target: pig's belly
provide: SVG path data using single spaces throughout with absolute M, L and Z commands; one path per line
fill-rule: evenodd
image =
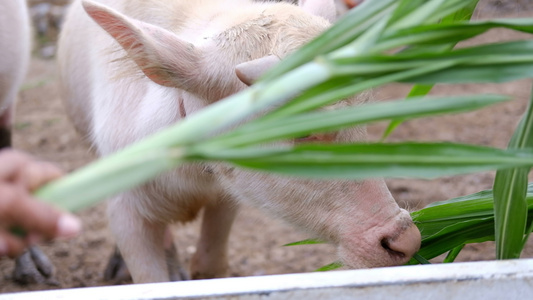
M 222 196 L 222 191 L 216 183 L 212 169 L 202 164 L 188 164 L 163 174 L 159 176 L 154 180 L 142 186 L 131 191 L 136 208 L 140 215 L 149 221 L 158 222 L 163 222 L 168 224 L 176 222 L 187 222 L 195 219 L 200 209 L 207 204 L 214 201 L 220 200 Z

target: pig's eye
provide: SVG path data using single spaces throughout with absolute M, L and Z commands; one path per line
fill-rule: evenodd
M 331 133 L 318 133 L 310 135 L 300 137 L 295 139 L 296 144 L 297 143 L 305 143 L 314 142 L 329 143 L 334 142 L 336 139 L 337 135 L 336 131 Z
M 306 142 L 317 141 L 317 137 L 313 135 L 306 135 L 308 136 L 304 136 L 296 138 L 295 137 L 295 142 L 298 143 L 302 143 Z

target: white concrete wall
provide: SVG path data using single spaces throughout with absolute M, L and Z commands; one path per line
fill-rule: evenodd
M 414 300 L 418 299 L 431 300 L 443 300 L 460 299 L 477 300 L 502 299 L 506 300 L 517 299 L 533 299 L 533 259 L 523 259 L 522 260 L 461 263 L 438 265 L 411 266 L 362 270 L 252 277 L 151 284 L 90 288 L 9 294 L 0 295 L 0 300 L 48 300 L 71 299 L 75 300 L 120 299 L 136 300 L 145 299 L 233 299 L 237 300 L 252 299 L 301 299 L 305 300 L 324 299 L 345 300 L 343 299 L 388 300 Z

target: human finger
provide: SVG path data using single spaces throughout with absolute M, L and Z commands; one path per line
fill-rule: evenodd
M 78 218 L 67 213 L 63 213 L 45 203 L 38 201 L 18 186 L 9 188 L 5 186 L 0 186 L 0 195 L 4 196 L 0 200 L 0 216 L 5 225 L 22 227 L 28 234 L 35 233 L 41 235 L 47 239 L 58 237 L 71 237 L 77 234 L 81 229 L 81 224 Z
M 24 186 L 30 191 L 34 191 L 46 183 L 62 176 L 63 174 L 62 170 L 56 166 L 50 163 L 41 161 L 33 161 L 33 162 L 26 164 L 21 172 L 20 176 L 20 180 Z
M 3 230 L 0 230 L 0 257 L 4 256 L 8 256 L 13 258 L 21 254 L 27 245 L 22 239 L 15 237 Z
M 24 167 L 27 164 L 33 160 L 29 156 L 21 152 L 10 149 L 4 149 L 0 151 L 0 166 L 2 166 L 0 169 L 0 180 L 10 180 L 15 178 Z

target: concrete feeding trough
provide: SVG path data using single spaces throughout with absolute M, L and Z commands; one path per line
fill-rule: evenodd
M 325 299 L 363 299 L 367 300 L 382 299 L 422 299 L 439 300 L 462 299 L 476 300 L 501 299 L 531 299 L 533 292 L 533 258 L 519 260 L 478 262 L 384 268 L 344 271 L 233 278 L 164 283 L 85 288 L 19 293 L 0 295 L 0 300 L 48 300 L 71 299 L 81 300 L 86 299 L 140 300 L 201 299 L 302 299 L 306 300 Z

